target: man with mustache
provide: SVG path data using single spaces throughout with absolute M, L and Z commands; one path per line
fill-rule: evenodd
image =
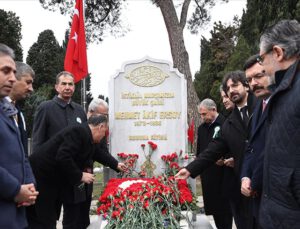
M 244 72 L 240 71 L 233 71 L 235 72 L 230 72 L 225 75 L 222 83 L 223 89 L 227 94 L 231 101 L 235 103 L 235 108 L 226 120 L 222 126 L 220 136 L 214 139 L 202 153 L 192 162 L 176 174 L 175 178 L 180 179 L 185 179 L 190 176 L 193 178 L 200 174 L 214 163 L 220 158 L 228 155 L 234 159 L 234 167 L 230 179 L 227 179 L 228 191 L 232 213 L 234 217 L 235 223 L 238 229 L 243 229 L 252 228 L 252 218 L 249 211 L 249 201 L 241 195 L 240 188 L 240 170 L 242 165 L 244 152 L 248 133 L 247 128 L 248 120 L 251 115 L 256 102 L 255 96 L 248 92 L 249 89 L 246 80 Z
M 251 90 L 257 98 L 262 99 L 257 104 L 254 110 L 249 129 L 250 131 L 250 135 L 242 169 L 241 176 L 241 190 L 242 194 L 248 197 L 253 197 L 249 200 L 252 202 L 254 222 L 253 228 L 261 228 L 258 221 L 258 215 L 261 196 L 262 189 L 263 167 L 265 140 L 267 128 L 267 115 L 266 109 L 270 98 L 271 92 L 268 88 L 272 83 L 271 78 L 265 74 L 264 68 L 257 62 L 258 55 L 253 55 L 246 62 L 244 68 L 247 80 Z

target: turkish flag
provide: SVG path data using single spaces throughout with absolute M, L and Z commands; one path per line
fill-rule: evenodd
M 70 72 L 74 75 L 75 79 L 74 78 L 75 83 L 86 77 L 88 74 L 87 56 L 86 51 L 86 46 L 85 31 L 83 13 L 83 0 L 76 0 L 75 10 L 73 15 L 71 31 L 70 34 L 64 63 L 64 67 L 66 71 Z

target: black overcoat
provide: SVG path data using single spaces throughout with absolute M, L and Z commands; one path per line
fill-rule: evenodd
M 264 153 L 263 189 L 260 211 L 260 223 L 263 228 L 276 229 L 296 229 L 300 228 L 300 141 L 300 98 L 299 94 L 300 88 L 300 61 L 298 60 L 286 70 L 279 71 L 275 73 L 275 79 L 277 87 L 272 96 L 269 102 L 269 108 L 267 116 L 268 128 Z
M 240 174 L 241 166 L 243 161 L 243 157 L 247 142 L 248 132 L 247 128 L 242 121 L 240 113 L 237 107 L 236 107 L 225 121 L 221 129 L 220 137 L 214 139 L 208 146 L 194 161 L 189 164 L 186 168 L 191 174 L 191 177 L 195 177 L 198 175 L 203 173 L 206 169 L 215 164 L 216 161 L 222 157 L 230 157 L 230 156 L 234 158 L 234 169 L 230 175 L 226 179 L 226 190 L 223 191 L 227 193 L 227 196 L 236 201 L 241 203 L 241 211 L 245 212 L 245 215 L 249 214 L 248 210 L 247 203 L 243 204 L 244 198 L 241 194 L 240 189 Z M 249 94 L 247 103 L 249 116 L 251 117 L 256 102 L 256 98 L 251 94 Z
M 205 211 L 206 215 L 211 215 L 218 214 L 227 213 L 231 212 L 228 200 L 224 198 L 222 184 L 223 186 L 223 179 L 224 167 L 214 164 L 206 170 L 201 174 L 201 181 Z M 197 153 L 197 155 L 201 154 L 212 140 L 212 139 L 217 137 L 220 131 L 221 127 L 225 120 L 225 117 L 221 114 L 219 114 L 215 121 L 211 124 L 203 123 L 198 128 Z
M 74 203 L 81 202 L 86 200 L 85 192 L 81 196 L 78 188 L 81 183 L 82 173 L 87 166 L 93 161 L 94 147 L 92 136 L 89 126 L 85 122 L 85 124 L 65 128 L 47 142 L 36 148 L 35 152 L 30 157 L 30 162 L 37 181 L 37 188 L 40 193 L 35 205 L 34 206 L 35 214 L 42 219 L 56 219 L 57 215 L 56 206 L 55 204 L 59 198 L 63 202 L 70 203 Z

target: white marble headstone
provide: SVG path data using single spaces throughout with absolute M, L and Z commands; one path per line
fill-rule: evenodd
M 121 152 L 138 154 L 139 158 L 136 170 L 140 172 L 140 166 L 144 163 L 145 159 L 141 144 L 146 144 L 145 153 L 148 154 L 148 141 L 151 141 L 158 145 L 151 158 L 156 167 L 154 174 L 159 175 L 163 170 L 164 164 L 161 158 L 162 155 L 181 151 L 186 152 L 187 142 L 187 89 L 185 77 L 167 61 L 156 60 L 146 57 L 144 59 L 125 63 L 120 71 L 115 76 L 111 78 L 109 86 L 110 96 L 109 106 L 110 132 L 110 148 L 112 155 L 117 157 L 117 153 Z

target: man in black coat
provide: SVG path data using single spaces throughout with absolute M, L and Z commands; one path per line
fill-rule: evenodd
M 216 164 L 211 166 L 201 174 L 201 182 L 204 204 L 205 211 L 206 215 L 213 215 L 214 220 L 217 228 L 220 229 L 232 229 L 232 216 L 230 207 L 228 199 L 224 197 L 222 185 L 223 183 L 223 178 L 224 172 L 223 161 L 221 158 Z M 225 117 L 217 112 L 217 107 L 214 101 L 210 99 L 205 99 L 199 104 L 198 108 L 201 118 L 203 122 L 198 128 L 197 152 L 197 156 L 203 152 L 211 141 L 213 139 L 217 137 L 220 131 L 222 125 L 225 120 Z
M 60 131 L 67 127 L 77 125 L 86 122 L 86 115 L 84 109 L 78 104 L 72 101 L 72 97 L 75 90 L 74 76 L 69 72 L 63 71 L 57 74 L 56 79 L 55 90 L 57 91 L 57 95 L 51 100 L 45 101 L 40 104 L 37 108 L 34 115 L 32 137 L 32 152 L 34 153 L 38 151 L 36 149 L 58 133 Z M 57 201 L 56 206 L 57 204 L 58 219 L 59 219 L 62 203 Z
M 93 184 L 91 183 L 89 184 L 85 184 L 85 188 L 87 189 L 87 195 L 86 200 L 79 203 L 69 203 L 65 202 L 63 205 L 64 210 L 63 227 L 68 228 L 85 229 L 90 223 L 90 217 L 89 219 L 90 211 L 90 207 L 92 199 Z M 95 145 L 94 150 L 94 154 L 92 160 L 85 165 L 84 171 L 91 173 L 93 173 L 93 164 L 95 160 L 105 166 L 108 166 L 112 169 L 118 172 L 126 169 L 125 163 L 120 163 L 109 153 L 107 145 L 107 139 L 105 135 L 99 143 Z M 93 99 L 89 105 L 87 115 L 88 118 L 94 115 L 105 115 L 108 119 L 108 104 L 102 99 L 97 98 Z M 74 215 L 78 215 L 82 216 L 75 221 L 74 220 Z M 79 214 L 77 211 L 80 211 Z
M 245 154 L 241 175 L 241 191 L 244 196 L 251 197 L 250 200 L 252 202 L 254 221 L 254 228 L 261 228 L 258 221 L 258 215 L 262 190 L 263 170 L 264 151 L 267 128 L 267 115 L 268 103 L 270 98 L 271 92 L 268 88 L 272 82 L 272 78 L 266 75 L 264 69 L 257 61 L 258 55 L 254 55 L 247 60 L 244 67 L 246 78 L 251 90 L 259 100 L 254 110 L 250 125 L 250 135 L 247 148 Z
M 234 102 L 236 106 L 224 123 L 221 129 L 220 137 L 214 139 L 202 153 L 192 162 L 184 168 L 180 170 L 176 176 L 177 179 L 185 179 L 189 177 L 196 177 L 222 157 L 229 153 L 234 158 L 234 173 L 232 174 L 231 181 L 227 180 L 230 191 L 231 198 L 230 202 L 232 211 L 237 228 L 240 229 L 252 228 L 252 215 L 249 208 L 249 204 L 246 198 L 243 198 L 240 192 L 240 172 L 246 145 L 247 136 L 248 136 L 247 126 L 249 118 L 252 114 L 256 101 L 252 94 L 248 92 L 249 88 L 243 71 L 234 71 L 234 72 L 230 72 L 225 75 L 222 84 L 224 90 L 232 101 Z
M 86 122 L 86 116 L 85 112 L 82 107 L 78 104 L 72 101 L 72 97 L 75 90 L 75 86 L 74 79 L 73 75 L 68 72 L 64 71 L 59 73 L 56 77 L 56 81 L 55 88 L 58 94 L 51 100 L 45 101 L 40 104 L 37 109 L 34 115 L 33 128 L 32 139 L 33 137 L 33 153 L 35 149 L 47 141 L 61 130 L 69 126 L 80 124 Z
M 258 61 L 263 67 L 267 74 L 275 79 L 276 87 L 272 94 L 267 112 L 268 131 L 265 146 L 264 156 L 263 185 L 263 190 L 260 211 L 260 223 L 263 228 L 273 229 L 296 229 L 300 228 L 300 154 L 299 146 L 300 142 L 300 98 L 299 94 L 300 88 L 300 64 L 299 60 L 300 48 L 300 23 L 295 20 L 283 20 L 268 28 L 263 34 L 260 39 L 260 54 Z
M 36 179 L 37 185 L 40 195 L 35 206 L 28 209 L 28 214 L 29 228 L 56 228 L 57 208 L 56 204 L 60 198 L 63 203 L 77 203 L 84 202 L 87 197 L 87 192 L 84 184 L 88 184 L 94 182 L 94 175 L 88 172 L 83 172 L 87 165 L 93 160 L 95 144 L 99 143 L 104 136 L 107 129 L 107 118 L 104 116 L 91 116 L 86 123 L 79 125 L 66 128 L 53 137 L 45 143 L 39 146 L 36 150 L 30 157 L 30 162 Z M 80 209 L 76 209 L 78 214 L 73 215 L 73 221 L 81 220 Z M 73 205 L 74 209 L 80 205 Z

